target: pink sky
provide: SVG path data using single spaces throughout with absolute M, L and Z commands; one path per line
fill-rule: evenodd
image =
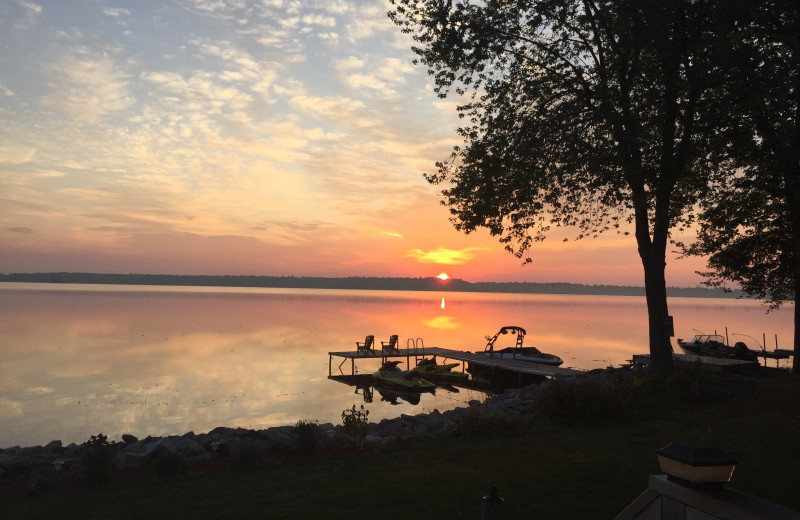
M 231 274 L 318 276 L 434 276 L 443 271 L 468 281 L 521 281 L 643 285 L 642 271 L 632 236 L 607 235 L 600 239 L 563 243 L 559 233 L 535 248 L 532 263 L 524 267 L 484 230 L 467 236 L 454 231 L 435 188 L 422 178 L 458 144 L 456 100 L 437 98 L 423 67 L 412 66 L 411 42 L 386 18 L 387 5 L 370 1 L 305 5 L 276 2 L 214 2 L 191 0 L 179 4 L 125 1 L 84 3 L 76 0 L 57 3 L 11 0 L 0 8 L 5 30 L 0 33 L 0 43 L 8 50 L 0 75 L 0 272 L 72 271 L 118 273 Z M 668 286 L 698 286 L 702 262 L 668 260 Z

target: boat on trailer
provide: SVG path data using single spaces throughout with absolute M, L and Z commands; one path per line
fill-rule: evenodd
M 483 355 L 491 357 L 497 357 L 505 359 L 512 359 L 553 366 L 559 366 L 563 363 L 563 359 L 556 355 L 542 352 L 534 346 L 523 346 L 524 339 L 526 332 L 524 328 L 516 326 L 504 326 L 495 335 L 487 338 L 487 344 L 484 350 Z M 500 349 L 495 349 L 495 343 L 499 337 L 510 333 L 516 335 L 516 342 L 514 346 Z

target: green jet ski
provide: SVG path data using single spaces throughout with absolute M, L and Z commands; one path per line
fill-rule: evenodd
M 401 361 L 387 361 L 381 366 L 379 370 L 373 373 L 375 380 L 376 386 L 384 385 L 383 386 L 421 392 L 435 390 L 436 385 L 420 377 L 419 373 L 412 370 L 400 370 L 397 366 Z
M 456 382 L 466 380 L 468 375 L 461 372 L 453 372 L 452 369 L 458 367 L 460 363 L 437 364 L 433 358 L 428 358 L 420 360 L 416 367 L 411 370 L 418 373 L 421 378 L 435 382 Z

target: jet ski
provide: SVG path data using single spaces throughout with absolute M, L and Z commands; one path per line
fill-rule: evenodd
M 420 377 L 419 373 L 411 370 L 401 370 L 396 366 L 402 361 L 387 361 L 373 374 L 376 386 L 383 386 L 407 390 L 412 390 L 421 392 L 426 391 L 435 391 L 436 385 Z
M 417 372 L 421 378 L 434 382 L 456 382 L 466 380 L 468 375 L 461 372 L 453 372 L 452 369 L 458 367 L 460 363 L 437 364 L 434 358 L 427 358 L 419 361 L 417 365 L 412 371 Z

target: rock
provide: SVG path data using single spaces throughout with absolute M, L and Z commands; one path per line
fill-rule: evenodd
M 171 439 L 174 445 L 179 452 L 185 455 L 190 456 L 201 454 L 206 452 L 206 449 L 192 438 L 182 437 Z
M 174 443 L 168 438 L 158 438 L 155 442 L 147 443 L 144 450 L 145 455 L 150 456 L 156 456 L 165 453 L 177 453 L 178 450 Z
M 380 436 L 374 435 L 367 435 L 364 440 L 365 444 L 372 445 L 381 444 L 384 442 L 384 438 Z
M 44 450 L 49 452 L 53 452 L 60 451 L 62 447 L 62 442 L 59 440 L 53 440 L 44 447 Z
M 116 453 L 113 460 L 114 464 L 114 467 L 120 470 L 131 469 L 141 469 L 147 466 L 150 459 L 143 453 L 138 453 L 121 450 Z
M 2 453 L 4 454 L 0 454 L 0 469 L 5 470 L 10 468 L 14 466 L 17 459 L 14 455 L 8 454 Z

